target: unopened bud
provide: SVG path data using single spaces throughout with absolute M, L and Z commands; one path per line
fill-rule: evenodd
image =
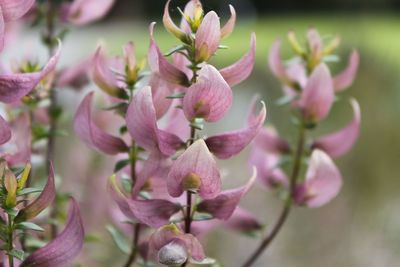
M 185 263 L 187 260 L 187 253 L 185 249 L 182 245 L 174 241 L 170 243 L 161 248 L 158 253 L 158 259 L 159 263 L 169 266 L 178 266 Z
M 7 169 L 5 170 L 4 185 L 7 191 L 6 201 L 5 203 L 6 207 L 10 208 L 14 208 L 16 205 L 17 181 L 17 180 L 15 176 L 12 172 L 11 170 Z
M 182 184 L 183 187 L 185 191 L 196 191 L 200 188 L 201 184 L 201 177 L 198 175 L 194 173 L 190 173 L 183 179 Z

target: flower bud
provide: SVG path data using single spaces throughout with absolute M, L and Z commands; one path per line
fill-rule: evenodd
M 17 182 L 15 175 L 13 174 L 11 170 L 7 169 L 5 170 L 4 185 L 7 191 L 6 201 L 5 203 L 6 207 L 11 208 L 15 207 L 16 205 Z
M 169 266 L 176 266 L 185 263 L 188 257 L 187 253 L 184 247 L 177 242 L 173 241 L 169 243 L 160 249 L 158 253 L 158 259 L 159 263 Z
M 187 191 L 196 191 L 200 188 L 201 184 L 201 177 L 195 173 L 190 173 L 183 179 L 182 184 L 184 190 Z
M 31 168 L 31 164 L 29 163 L 27 163 L 21 176 L 18 181 L 18 190 L 19 190 L 23 189 L 29 176 Z
M 304 49 L 302 47 L 299 43 L 297 38 L 294 32 L 292 31 L 291 30 L 288 34 L 288 39 L 291 46 L 294 52 L 301 56 L 303 56 L 305 53 Z

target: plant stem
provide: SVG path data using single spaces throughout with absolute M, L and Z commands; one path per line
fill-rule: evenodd
M 8 257 L 9 267 L 13 267 L 14 265 L 13 257 L 10 253 L 13 249 L 13 223 L 12 216 L 8 214 L 8 230 L 7 247 Z
M 296 188 L 297 181 L 300 173 L 303 154 L 304 154 L 305 137 L 306 133 L 305 128 L 301 125 L 299 130 L 299 134 L 297 146 L 296 151 L 294 157 L 294 163 L 291 175 L 290 182 L 290 194 L 288 195 L 283 208 L 278 219 L 274 225 L 272 229 L 259 246 L 256 250 L 249 258 L 242 267 L 249 267 L 253 265 L 256 260 L 260 257 L 264 250 L 266 250 L 280 231 L 282 227 L 286 221 L 291 210 L 293 203 L 293 198 Z
M 138 222 L 134 224 L 133 230 L 133 234 L 131 250 L 130 254 L 128 259 L 124 265 L 124 267 L 130 267 L 131 265 L 135 263 L 137 256 L 138 248 L 137 250 L 140 235 L 141 227 L 140 222 L 139 224 Z M 132 139 L 132 145 L 129 153 L 131 172 L 132 187 L 133 189 L 137 179 L 136 174 L 137 152 L 137 147 L 134 141 Z

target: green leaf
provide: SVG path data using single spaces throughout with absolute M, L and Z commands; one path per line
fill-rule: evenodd
M 45 241 L 39 239 L 32 236 L 27 235 L 25 243 L 26 247 L 30 248 L 35 249 L 35 250 L 44 246 L 47 244 Z
M 131 248 L 127 240 L 116 228 L 111 225 L 107 225 L 106 228 L 107 230 L 110 234 L 113 240 L 116 245 L 123 253 L 128 254 L 130 253 L 131 249 Z
M 132 191 L 132 187 L 133 187 L 132 181 L 130 177 L 125 177 L 121 179 L 121 183 L 123 188 L 126 192 L 130 192 Z
M 17 196 L 21 196 L 29 194 L 34 193 L 42 192 L 43 190 L 39 188 L 26 188 L 22 189 L 17 192 Z
M 119 161 L 115 164 L 114 170 L 114 174 L 115 173 L 119 171 L 125 167 L 130 163 L 130 160 L 128 159 L 124 159 Z
M 22 222 L 17 224 L 16 224 L 15 228 L 17 229 L 24 230 L 30 230 L 44 232 L 44 229 L 38 225 L 34 223 L 30 222 Z
M 287 95 L 285 96 L 284 96 L 280 98 L 275 102 L 277 106 L 282 106 L 286 105 L 290 103 L 298 97 L 299 96 L 293 96 Z
M 203 213 L 196 213 L 193 218 L 193 221 L 205 221 L 213 219 L 213 216 L 211 214 Z
M 175 53 L 179 51 L 181 51 L 187 48 L 186 47 L 185 45 L 179 45 L 175 47 L 170 50 L 165 54 L 163 55 L 166 57 L 170 56 Z
M 12 256 L 20 260 L 24 260 L 24 251 L 16 249 L 14 249 L 9 252 L 7 254 Z

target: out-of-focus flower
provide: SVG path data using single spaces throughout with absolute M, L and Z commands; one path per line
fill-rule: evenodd
M 11 130 L 7 122 L 0 115 L 0 145 L 7 143 L 11 138 L 12 135 Z
M 213 217 L 220 219 L 225 220 L 229 219 L 237 207 L 241 199 L 249 190 L 253 184 L 257 176 L 257 172 L 255 168 L 253 168 L 253 175 L 249 180 L 246 185 L 236 189 L 227 190 L 223 191 L 214 198 L 202 201 L 198 204 L 197 209 L 200 212 L 210 213 Z
M 100 19 L 107 15 L 113 6 L 116 0 L 74 0 L 73 2 L 64 7 L 63 11 L 64 13 L 63 15 L 67 21 L 75 25 L 80 26 L 86 24 L 91 23 Z
M 177 149 L 181 148 L 183 144 L 182 140 L 175 135 L 158 128 L 157 123 L 156 111 L 153 102 L 151 88 L 147 86 L 146 87 L 139 89 L 134 96 L 130 105 L 129 106 L 126 117 L 127 127 L 130 134 L 137 144 L 149 151 L 154 152 L 158 152 L 159 151 L 165 155 L 171 155 L 175 153 Z
M 355 49 L 351 54 L 350 56 L 348 65 L 345 70 L 335 76 L 333 80 L 334 86 L 335 91 L 341 91 L 346 89 L 351 86 L 356 76 L 359 64 L 359 54 Z
M 306 174 L 306 178 L 304 182 L 297 186 L 294 198 L 297 204 L 301 204 L 313 208 L 325 205 L 338 195 L 339 192 L 342 185 L 342 178 L 340 172 L 331 159 L 326 153 L 317 149 L 312 152 L 309 166 Z
M 35 2 L 35 0 L 3 0 L 1 1 L 0 2 L 0 53 L 3 49 L 4 45 L 5 23 L 16 20 L 20 18 L 28 12 Z
M 303 115 L 307 122 L 315 123 L 320 121 L 324 119 L 328 114 L 330 110 L 334 100 L 334 92 L 332 78 L 329 70 L 325 64 L 321 64 L 315 68 L 308 80 L 306 85 L 301 94 L 299 102 L 299 106 Z
M 62 266 L 69 262 L 78 255 L 82 248 L 84 240 L 84 229 L 78 205 L 74 199 L 71 199 L 67 222 L 65 228 L 58 236 L 43 247 L 37 250 L 25 259 L 20 266 L 23 267 L 39 267 L 48 266 L 57 267 Z
M 89 146 L 111 155 L 123 152 L 127 152 L 128 148 L 125 142 L 121 138 L 110 135 L 105 132 L 96 125 L 93 121 L 91 115 L 91 104 L 93 96 L 93 92 L 87 95 L 83 100 L 77 110 L 74 120 L 74 128 L 75 132 L 80 138 L 83 141 Z
M 211 122 L 215 122 L 221 119 L 226 113 L 232 105 L 233 95 L 232 91 L 230 87 L 223 78 L 216 68 L 210 65 L 205 65 L 199 72 L 199 76 L 197 82 L 192 85 L 187 91 L 183 99 L 183 109 L 187 119 L 191 121 L 196 118 L 202 118 L 206 121 Z
M 214 136 L 208 137 L 205 141 L 210 151 L 217 157 L 221 159 L 229 158 L 241 152 L 253 139 L 257 135 L 261 128 L 265 120 L 266 116 L 266 110 L 265 105 L 262 101 L 262 107 L 258 115 L 255 114 L 256 110 L 257 98 L 252 103 L 246 128 L 239 130 L 216 135 Z
M 219 171 L 216 164 L 215 160 L 205 144 L 204 140 L 200 139 L 195 142 L 181 155 L 174 162 L 168 175 L 167 182 L 168 191 L 172 197 L 179 197 L 185 191 L 190 191 L 197 192 L 203 199 L 211 199 L 217 196 L 221 189 L 221 180 Z
M 58 78 L 56 81 L 57 83 L 57 87 L 70 87 L 74 89 L 78 90 L 82 89 L 85 85 L 87 85 L 89 81 L 88 77 L 89 71 L 88 71 L 91 65 L 91 59 L 87 58 L 89 59 L 85 59 L 70 67 L 68 67 L 60 71 Z
M 312 145 L 312 148 L 317 148 L 324 151 L 329 155 L 334 158 L 340 157 L 348 152 L 353 146 L 357 140 L 359 135 L 360 130 L 361 116 L 360 107 L 358 103 L 355 99 L 351 99 L 351 103 L 353 110 L 353 119 L 347 126 L 340 130 L 336 132 L 326 135 L 320 137 L 315 140 Z
M 0 102 L 10 103 L 18 101 L 22 97 L 26 95 L 35 88 L 42 79 L 55 69 L 57 63 L 60 55 L 61 49 L 61 43 L 60 41 L 57 51 L 42 70 L 38 72 L 30 73 L 1 74 L 0 75 Z
M 198 240 L 193 235 L 189 234 L 184 234 L 177 226 L 173 224 L 169 224 L 162 227 L 156 230 L 151 236 L 149 240 L 149 252 L 152 257 L 156 258 L 158 262 L 167 265 L 182 264 L 186 261 L 187 257 L 190 257 L 197 261 L 202 261 L 205 257 L 205 255 L 202 247 Z

